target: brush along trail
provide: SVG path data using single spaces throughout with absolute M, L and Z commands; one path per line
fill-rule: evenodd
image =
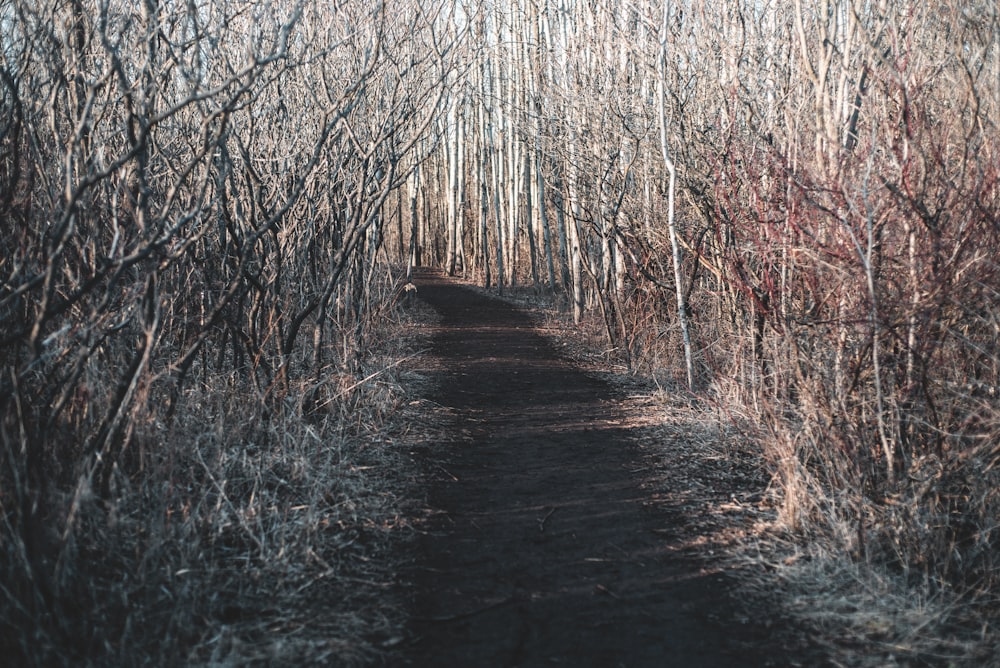
M 413 595 L 413 619 L 405 652 L 412 666 L 748 666 L 773 664 L 774 655 L 764 651 L 764 626 L 751 622 L 735 626 L 731 621 L 730 576 L 698 559 L 669 548 L 679 509 L 654 499 L 629 420 L 618 412 L 616 390 L 562 356 L 522 309 L 429 271 L 417 275 L 418 296 L 441 316 L 434 329 L 430 356 L 439 378 L 428 404 L 450 415 L 447 441 L 426 447 L 420 455 L 431 514 L 415 549 L 410 578 Z

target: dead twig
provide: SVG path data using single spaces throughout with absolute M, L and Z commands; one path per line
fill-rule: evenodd
M 454 475 L 443 466 L 439 464 L 435 464 L 439 469 L 447 475 L 455 482 L 459 482 L 459 478 Z
M 319 404 L 316 409 L 322 408 L 339 399 L 346 395 L 355 389 L 389 370 L 403 363 L 429 351 L 431 349 L 424 349 L 405 357 L 401 358 L 386 366 L 372 373 Z
M 505 598 L 472 610 L 451 615 L 443 615 L 423 618 L 419 618 L 418 621 L 438 623 L 446 623 L 469 618 L 497 609 L 514 601 L 515 597 L 512 595 Z
M 539 529 L 540 532 L 544 532 L 546 522 L 552 515 L 556 511 L 556 507 L 552 507 L 545 516 L 537 520 Z

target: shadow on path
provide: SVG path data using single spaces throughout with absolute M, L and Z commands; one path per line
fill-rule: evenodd
M 613 390 L 561 358 L 549 342 L 535 331 L 528 316 L 511 305 L 430 273 L 418 276 L 418 296 L 441 314 L 431 353 L 440 363 L 442 378 L 433 401 L 453 411 L 455 440 L 435 446 L 425 458 L 430 504 L 438 513 L 420 542 L 412 579 L 417 592 L 408 655 L 415 666 L 764 666 L 763 658 L 745 653 L 747 638 L 738 639 L 713 618 L 726 601 L 727 579 L 669 552 L 655 529 L 667 521 L 642 488 L 641 464 L 630 429 L 617 412 Z

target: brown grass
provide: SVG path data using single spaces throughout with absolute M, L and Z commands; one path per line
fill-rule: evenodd
M 366 347 L 347 363 L 342 361 L 293 386 L 277 408 L 258 400 L 249 385 L 230 376 L 211 376 L 184 392 L 174 420 L 167 419 L 155 388 L 150 391 L 130 446 L 133 457 L 114 470 L 111 498 L 102 501 L 81 476 L 76 486 L 51 486 L 46 513 L 52 523 L 31 533 L 8 523 L 3 529 L 4 550 L 0 562 L 0 642 L 8 660 L 20 665 L 369 665 L 383 661 L 398 643 L 405 614 L 395 579 L 396 559 L 411 530 L 405 509 L 411 486 L 409 458 L 399 443 L 406 430 L 407 383 L 420 380 L 398 363 L 418 350 L 410 315 L 384 308 L 377 321 L 367 324 Z M 296 397 L 320 397 L 305 409 Z
M 957 439 L 938 456 L 926 455 L 913 461 L 906 476 L 885 499 L 873 498 L 851 462 L 833 445 L 850 440 L 861 426 L 842 423 L 838 433 L 828 417 L 837 413 L 823 387 L 799 383 L 793 401 L 760 391 L 760 372 L 718 362 L 721 356 L 739 360 L 739 338 L 719 331 L 715 350 L 702 348 L 702 366 L 710 380 L 696 396 L 684 390 L 679 336 L 665 323 L 650 321 L 654 328 L 633 338 L 650 343 L 634 350 L 631 380 L 624 372 L 623 361 L 608 350 L 606 335 L 595 317 L 573 331 L 558 300 L 523 289 L 507 297 L 536 311 L 544 327 L 556 336 L 564 350 L 585 365 L 629 387 L 643 414 L 659 425 L 646 440 L 652 460 L 668 461 L 655 493 L 661 498 L 680 499 L 686 512 L 675 534 L 688 537 L 674 546 L 734 575 L 738 588 L 733 597 L 735 619 L 744 613 L 780 636 L 784 654 L 775 658 L 779 664 L 853 666 L 991 665 L 1000 655 L 1000 590 L 994 540 L 1000 521 L 1000 485 L 995 444 L 1000 430 L 973 441 Z M 956 393 L 938 404 L 955 415 L 973 415 L 978 429 L 1000 424 L 1000 411 L 989 396 Z M 734 490 L 733 499 L 719 497 L 721 490 Z

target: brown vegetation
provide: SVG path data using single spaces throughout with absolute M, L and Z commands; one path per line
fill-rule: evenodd
M 599 326 L 611 355 L 669 388 L 692 393 L 755 443 L 770 475 L 774 518 L 756 545 L 789 581 L 820 628 L 847 623 L 904 660 L 996 659 L 1000 497 L 1000 237 L 1000 16 L 994 3 L 809 0 L 584 3 L 576 0 L 500 3 L 416 0 L 395 3 L 213 0 L 188 3 L 0 0 L 0 643 L 28 663 L 114 662 L 150 657 L 203 662 L 270 653 L 364 661 L 374 654 L 384 613 L 344 618 L 336 649 L 279 625 L 281 601 L 326 587 L 377 598 L 388 562 L 364 571 L 396 515 L 391 466 L 373 452 L 396 398 L 386 331 L 406 290 L 401 263 L 438 265 L 503 290 L 524 284 L 559 295 L 575 322 Z M 254 624 L 284 628 L 286 645 L 267 649 L 248 639 Z M 368 609 L 342 595 L 340 610 Z
M 597 318 L 612 354 L 637 371 L 689 387 L 757 443 L 771 476 L 776 518 L 760 539 L 794 547 L 768 557 L 805 595 L 831 644 L 844 628 L 887 647 L 877 660 L 924 661 L 995 658 L 1000 440 L 998 290 L 1000 119 L 1000 16 L 990 3 L 903 4 L 789 1 L 759 3 L 623 3 L 611 7 L 552 1 L 476 13 L 476 29 L 490 48 L 462 103 L 475 133 L 465 159 L 484 186 L 466 189 L 468 225 L 440 216 L 441 235 L 460 234 L 467 252 L 457 261 L 440 258 L 493 286 L 559 284 L 575 321 Z M 845 600 L 858 615 L 837 615 Z M 695 373 L 680 362 L 690 349 Z M 449 152 L 431 158 L 450 165 Z
M 391 576 L 386 540 L 399 523 L 398 474 L 387 445 L 387 421 L 401 398 L 394 376 L 399 347 L 395 278 L 377 259 L 382 239 L 382 205 L 410 168 L 412 144 L 424 136 L 448 64 L 439 50 L 448 47 L 428 16 L 388 16 L 385 8 L 278 2 L 1 2 L 0 247 L 0 515 L 0 641 L 8 661 L 38 665 L 293 661 L 335 655 L 349 665 L 368 661 L 394 625 L 385 587 Z M 427 49 L 406 62 L 402 49 Z

